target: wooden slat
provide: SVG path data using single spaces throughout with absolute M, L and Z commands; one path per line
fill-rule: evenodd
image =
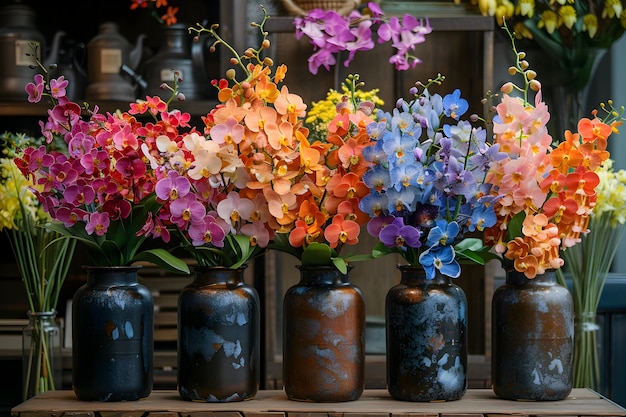
M 154 328 L 154 342 L 174 341 L 178 340 L 177 339 L 177 328 Z
M 154 293 L 153 295 L 155 306 L 158 305 L 161 310 L 167 309 L 171 309 L 176 310 L 178 302 L 179 293 L 177 292 L 172 294 L 160 292 L 155 297 Z
M 182 413 L 182 417 L 243 417 L 241 413 L 234 411 L 221 411 L 217 412 L 211 411 L 199 411 L 201 412 Z
M 48 391 L 13 408 L 11 412 L 14 417 L 39 417 L 60 416 L 65 412 L 99 412 L 101 417 L 139 417 L 142 413 L 163 412 L 175 412 L 188 415 L 203 412 L 237 412 L 246 417 L 285 417 L 297 413 L 309 415 L 342 413 L 344 417 L 357 415 L 390 415 L 407 414 L 451 416 L 502 415 L 517 417 L 521 415 L 534 416 L 626 416 L 626 410 L 591 390 L 585 389 L 573 389 L 571 393 L 564 401 L 514 401 L 499 399 L 492 390 L 484 389 L 470 390 L 460 400 L 434 403 L 424 402 L 397 401 L 392 399 L 386 390 L 365 390 L 361 398 L 355 401 L 328 403 L 320 403 L 289 401 L 283 391 L 261 391 L 252 400 L 228 403 L 211 403 L 183 401 L 175 390 L 153 391 L 148 398 L 138 401 L 116 402 L 99 402 L 79 401 L 71 390 Z
M 170 325 L 177 326 L 177 311 L 168 311 L 166 312 L 155 312 L 154 322 L 155 326 L 165 326 Z
M 101 417 L 142 417 L 144 413 L 143 411 L 135 408 L 130 408 L 126 410 L 112 411 L 103 411 L 99 412 L 99 413 Z

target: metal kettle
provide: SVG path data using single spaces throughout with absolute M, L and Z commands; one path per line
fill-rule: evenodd
M 127 68 L 134 71 L 138 66 L 141 59 L 144 34 L 139 35 L 134 47 L 120 34 L 118 25 L 112 21 L 100 24 L 98 33 L 87 45 L 88 85 L 85 92 L 85 98 L 89 101 L 109 100 L 122 101 L 134 101 L 137 96 L 136 92 L 137 86 L 132 77 L 127 76 L 122 68 Z
M 45 66 L 56 59 L 61 32 L 57 32 L 48 57 L 44 57 L 45 49 L 45 38 L 36 28 L 36 14 L 32 8 L 26 5 L 18 3 L 12 3 L 0 9 L 0 100 L 13 101 L 22 101 L 26 100 L 25 85 L 33 81 L 34 75 L 42 72 L 35 61 L 37 57 Z
M 210 84 L 210 65 L 206 62 L 205 51 L 209 49 L 204 47 L 206 41 L 203 37 L 199 42 L 192 42 L 193 36 L 189 34 L 186 24 L 175 24 L 168 26 L 163 26 L 161 34 L 161 44 L 158 52 L 144 63 L 142 73 L 147 85 L 144 94 L 150 96 L 158 96 L 165 100 L 169 99 L 171 95 L 171 90 L 159 88 L 164 82 L 173 88 L 175 73 L 177 73 L 180 81 L 179 86 L 179 92 L 183 94 L 186 100 L 199 100 L 211 98 L 212 88 Z
M 57 78 L 62 75 L 69 82 L 66 91 L 66 96 L 73 101 L 79 101 L 84 99 L 85 90 L 87 83 L 87 73 L 85 67 L 86 49 L 86 45 L 73 39 L 66 37 L 64 32 L 60 32 L 55 35 L 54 43 L 58 45 L 58 53 L 49 57 L 49 62 L 57 65 L 54 69 L 48 64 L 51 78 Z

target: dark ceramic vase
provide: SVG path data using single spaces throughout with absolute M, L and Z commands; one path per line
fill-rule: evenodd
M 314 402 L 337 402 L 358 400 L 364 388 L 365 335 L 365 305 L 361 290 L 349 282 L 348 274 L 344 274 L 332 266 L 299 266 L 300 274 L 300 281 L 286 291 L 283 302 L 283 377 L 284 391 L 290 400 Z
M 518 400 L 550 401 L 566 399 L 573 387 L 574 314 L 573 300 L 568 290 L 557 283 L 555 271 L 549 271 L 529 280 L 521 272 L 507 272 L 505 284 L 495 290 L 492 302 L 492 381 L 495 394 L 505 399 Z
M 150 395 L 153 385 L 154 307 L 152 295 L 146 287 L 138 283 L 138 271 L 141 267 L 129 266 L 118 267 L 84 267 L 87 273 L 87 283 L 77 290 L 73 298 L 72 309 L 72 381 L 73 389 L 79 399 L 87 401 L 125 401 L 138 400 Z
M 386 323 L 387 387 L 392 397 L 398 400 L 427 402 L 458 400 L 464 395 L 467 389 L 467 299 L 462 289 L 452 282 L 450 278 L 439 273 L 431 280 L 426 278 L 425 271 L 419 266 L 398 266 L 401 273 L 401 282 L 389 290 L 386 299 Z
M 184 288 L 180 294 L 178 304 L 178 390 L 181 397 L 186 400 L 204 402 L 230 402 L 247 400 L 256 396 L 260 383 L 260 303 L 257 291 L 243 280 L 245 267 L 234 269 L 220 267 L 194 267 L 194 281 Z

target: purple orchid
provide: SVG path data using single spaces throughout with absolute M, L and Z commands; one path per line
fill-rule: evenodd
M 413 67 L 422 62 L 414 53 L 417 45 L 426 41 L 425 36 L 432 32 L 428 19 L 420 19 L 406 13 L 401 20 L 397 16 L 386 19 L 383 11 L 375 2 L 369 2 L 367 6 L 370 14 L 364 15 L 358 10 L 352 10 L 348 16 L 343 16 L 332 10 L 312 9 L 306 16 L 294 18 L 296 40 L 306 36 L 313 47 L 314 52 L 309 58 L 309 71 L 316 75 L 320 67 L 324 67 L 328 71 L 337 63 L 337 55 L 344 51 L 349 52 L 343 62 L 344 66 L 348 67 L 358 51 L 367 51 L 375 48 L 374 33 L 379 44 L 390 42 L 396 53 L 389 58 L 389 62 L 395 66 L 396 70 L 403 71 Z

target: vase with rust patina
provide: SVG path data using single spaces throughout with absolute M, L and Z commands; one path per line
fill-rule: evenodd
M 363 295 L 360 289 L 349 281 L 348 273 L 342 273 L 333 266 L 299 266 L 300 274 L 300 281 L 286 291 L 283 302 L 283 381 L 285 393 L 290 400 L 314 402 L 337 402 L 358 400 L 364 388 L 365 339 L 365 305 Z
M 506 283 L 495 290 L 492 301 L 492 380 L 494 393 L 504 399 L 516 400 L 549 401 L 566 399 L 573 387 L 574 324 L 574 310 L 572 297 L 568 289 L 558 284 L 555 272 L 550 270 L 531 279 L 518 271 L 509 271 L 506 275 Z

